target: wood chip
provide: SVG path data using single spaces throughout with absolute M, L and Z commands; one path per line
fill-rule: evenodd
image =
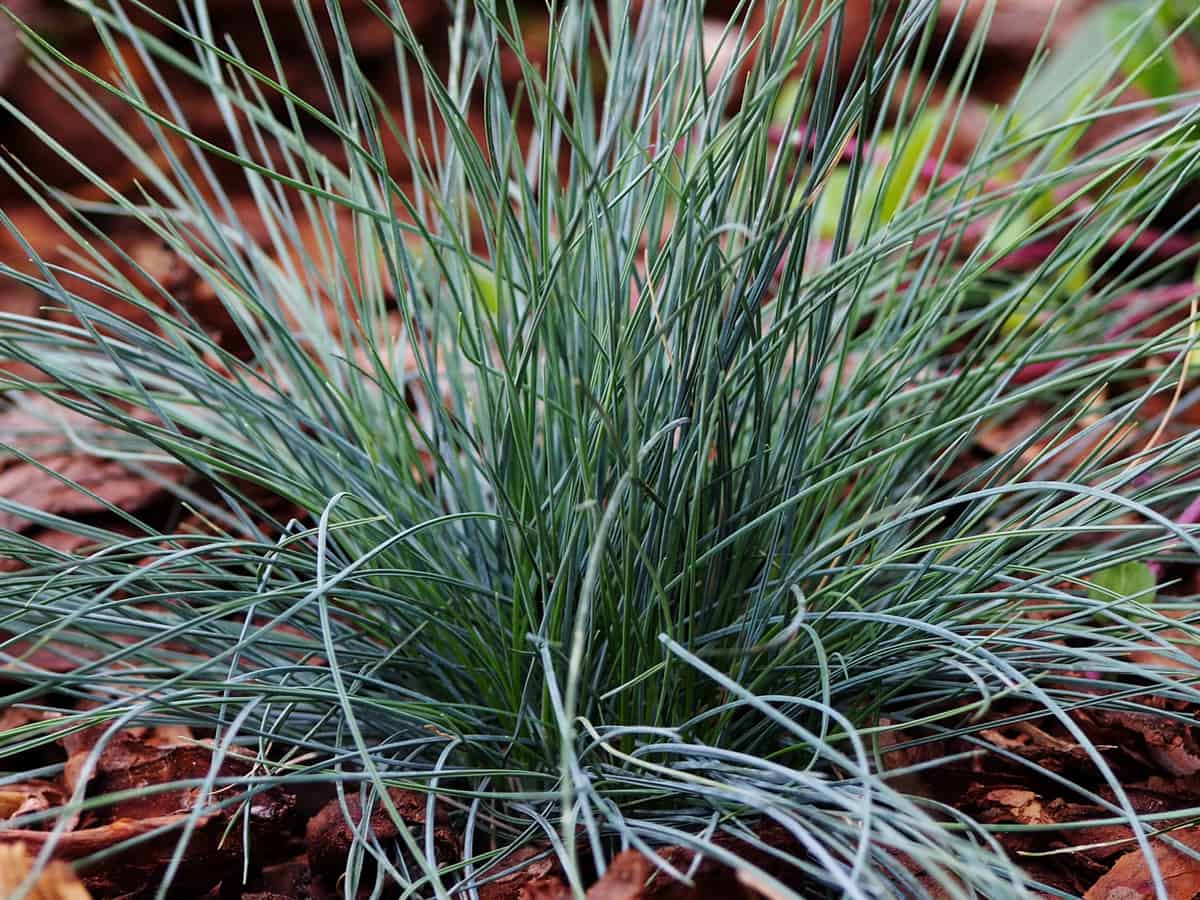
M 1084 896 L 1085 900 L 1152 900 L 1156 895 L 1146 858 L 1139 849 L 1122 856 L 1105 875 L 1101 876 Z M 1168 896 L 1174 898 L 1190 898 L 1200 892 L 1200 861 L 1157 841 L 1154 847 L 1154 855 Z M 1172 832 L 1171 837 L 1194 851 L 1200 851 L 1200 834 L 1193 830 Z
M 15 465 L 0 473 L 0 498 L 51 514 L 73 518 L 104 512 L 111 505 L 128 512 L 138 512 L 166 495 L 162 485 L 128 469 L 120 462 L 83 455 L 51 457 L 43 461 L 44 466 L 90 492 L 81 491 L 40 467 L 29 463 Z M 16 512 L 0 511 L 0 528 L 23 532 L 36 523 Z
M 651 865 L 643 854 L 635 850 L 627 850 L 618 855 L 611 863 L 604 876 L 587 891 L 587 900 L 640 900 L 644 895 L 644 887 L 652 871 Z

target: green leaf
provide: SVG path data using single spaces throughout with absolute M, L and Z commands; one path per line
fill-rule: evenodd
M 499 298 L 497 281 L 494 273 L 490 268 L 478 263 L 471 263 L 471 271 L 478 298 L 488 312 L 494 315 L 499 311 Z
M 1115 39 L 1126 33 L 1135 33 L 1121 62 L 1121 70 L 1131 78 L 1136 86 L 1151 97 L 1158 98 L 1170 96 L 1179 90 L 1179 76 L 1169 49 L 1168 30 L 1160 17 L 1146 17 L 1141 3 L 1127 3 L 1113 5 L 1104 10 L 1105 24 L 1108 35 Z
M 931 112 L 925 112 L 914 119 L 906 129 L 903 139 L 899 143 L 901 148 L 894 161 L 884 192 L 879 214 L 881 224 L 889 222 L 901 208 L 912 189 L 921 166 L 932 152 L 941 116 Z
M 773 125 L 786 126 L 792 120 L 796 107 L 801 101 L 801 89 L 803 85 L 803 80 L 799 78 L 793 78 L 786 81 L 781 88 L 773 106 L 771 120 Z
M 1089 598 L 1102 602 L 1110 600 L 1115 595 L 1147 604 L 1153 603 L 1156 598 L 1156 582 L 1154 574 L 1146 564 L 1136 561 L 1130 561 L 1101 570 L 1093 574 L 1091 578 L 1092 586 L 1089 590 Z

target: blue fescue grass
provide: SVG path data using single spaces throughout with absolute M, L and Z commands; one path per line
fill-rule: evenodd
M 1088 795 L 1148 849 L 1152 829 L 1070 714 L 1077 706 L 1195 696 L 1196 661 L 1166 643 L 1171 666 L 1138 664 L 1129 655 L 1171 628 L 1195 637 L 1190 599 L 1166 608 L 1088 592 L 1090 573 L 1164 550 L 1200 552 L 1196 537 L 1170 519 L 1195 491 L 1197 436 L 1173 433 L 1148 446 L 1158 421 L 1135 422 L 1145 402 L 1185 380 L 1195 315 L 1143 337 L 1106 338 L 1112 297 L 1157 278 L 1148 253 L 1106 254 L 1121 227 L 1141 227 L 1197 169 L 1194 106 L 1164 104 L 1151 130 L 1115 148 L 1073 153 L 1082 123 L 1117 115 L 1120 38 L 1093 63 L 1107 69 L 1061 118 L 1004 108 L 961 173 L 924 191 L 899 149 L 885 166 L 857 155 L 831 192 L 847 138 L 920 142 L 929 121 L 953 122 L 976 69 L 983 34 L 971 39 L 956 71 L 932 35 L 933 2 L 915 0 L 876 24 L 877 51 L 863 55 L 847 82 L 834 76 L 840 5 L 764 2 L 761 21 L 735 15 L 725 37 L 749 72 L 737 96 L 737 67 L 712 72 L 702 51 L 700 4 L 555 4 L 544 67 L 528 62 L 511 3 L 454 5 L 446 71 L 438 71 L 393 0 L 378 6 L 403 73 L 400 108 L 388 108 L 357 64 L 337 3 L 296 9 L 328 101 L 320 110 L 296 95 L 278 70 L 255 71 L 214 29 L 202 0 L 169 20 L 170 42 L 131 23 L 138 0 L 78 1 L 115 57 L 109 81 L 27 32 L 38 71 L 119 146 L 138 171 L 140 193 L 122 194 L 44 137 L 105 199 L 73 200 L 11 162 L 4 165 L 57 219 L 77 273 L 151 315 L 154 328 L 135 325 L 72 290 L 63 270 L 32 252 L 33 273 L 3 269 L 72 314 L 67 322 L 0 314 L 0 348 L 49 380 L 11 385 L 15 400 L 37 393 L 104 425 L 105 451 L 138 463 L 179 463 L 216 492 L 177 488 L 210 528 L 176 535 L 140 522 L 138 537 L 20 510 L 31 519 L 88 535 L 96 548 L 82 555 L 46 553 L 12 532 L 0 536 L 3 553 L 28 565 L 0 582 L 6 631 L 81 653 L 75 672 L 24 671 L 14 701 L 53 695 L 101 705 L 9 735 L 6 754 L 49 740 L 64 724 L 178 722 L 212 733 L 217 750 L 252 762 L 252 776 L 208 779 L 210 804 L 233 810 L 264 785 L 334 784 L 340 794 L 363 790 L 399 820 L 385 785 L 427 792 L 453 813 L 467 852 L 453 867 L 434 858 L 432 828 L 402 828 L 403 860 L 361 834 L 346 871 L 351 890 L 373 859 L 409 896 L 470 896 L 519 846 L 550 846 L 577 896 L 619 848 L 635 847 L 681 878 L 653 848 L 682 843 L 732 865 L 773 897 L 795 894 L 721 840 L 774 822 L 795 840 L 775 849 L 818 890 L 855 898 L 922 893 L 918 870 L 952 896 L 1019 896 L 1034 887 L 988 829 L 931 800 L 906 795 L 880 763 L 884 736 L 902 727 L 916 740 L 973 735 L 1014 700 L 1030 705 L 1081 745 L 1115 800 Z M 248 352 L 232 355 L 96 223 L 136 221 L 186 263 L 220 299 Z M 993 261 L 1042 233 L 1063 209 L 1052 189 L 1090 183 L 1094 206 L 1040 265 L 997 286 Z M 981 425 L 1037 402 L 1047 409 L 1038 434 L 989 459 L 959 465 Z M 193 134 L 167 88 L 166 72 L 207 82 L 229 132 L 218 145 Z M 208 162 L 237 163 L 265 239 L 252 237 Z M 899 77 L 924 62 L 959 86 L 940 107 Z M 770 137 L 785 90 L 812 141 L 800 149 Z M 96 98 L 96 87 L 136 108 L 154 146 L 137 141 Z M 827 263 L 813 263 L 818 199 L 839 203 Z M 293 503 L 305 516 L 275 522 L 250 486 Z M 947 247 L 987 216 L 997 223 L 959 256 Z M 1065 353 L 1073 362 L 1027 384 L 1017 373 Z M 340 141 L 343 161 L 320 156 L 308 138 L 315 129 Z M 407 157 L 414 183 L 396 184 L 383 147 Z M 503 46 L 523 64 L 516 89 L 499 79 Z M 1064 300 L 1054 293 L 1084 263 L 1093 276 Z M 1134 422 L 1119 448 L 1079 449 Z M 889 97 L 908 91 L 900 122 L 885 126 Z M 136 78 L 118 47 L 130 48 L 152 79 Z M 323 50 L 317 20 L 331 22 L 337 51 Z M 37 110 L 9 112 L 38 132 Z M 275 58 L 269 19 L 253 4 Z

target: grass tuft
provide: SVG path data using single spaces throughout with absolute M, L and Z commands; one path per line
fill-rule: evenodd
M 1196 637 L 1197 603 L 1160 582 L 1155 604 L 1124 595 L 1102 571 L 1200 551 L 1195 529 L 1172 519 L 1197 494 L 1199 435 L 1170 421 L 1194 407 L 1195 304 L 1185 289 L 1134 326 L 1119 327 L 1143 288 L 1192 279 L 1193 249 L 1161 262 L 1161 211 L 1200 166 L 1194 97 L 1155 98 L 1148 123 L 1098 146 L 1080 142 L 1085 129 L 1151 106 L 1119 89 L 1154 74 L 1162 53 L 1121 68 L 1157 18 L 1134 19 L 1068 80 L 1041 53 L 1012 105 L 996 109 L 971 158 L 956 163 L 937 137 L 961 119 L 984 44 L 978 31 L 953 59 L 934 38 L 935 2 L 878 3 L 868 51 L 839 79 L 840 3 L 744 3 L 723 31 L 725 69 L 709 65 L 701 3 L 555 3 L 543 62 L 531 61 L 511 2 L 454 3 L 445 59 L 421 46 L 397 0 L 377 2 L 403 76 L 386 86 L 358 65 L 339 3 L 295 8 L 322 100 L 288 82 L 261 0 L 253 3 L 273 65 L 258 69 L 214 28 L 202 0 L 167 18 L 137 0 L 78 1 L 112 55 L 110 72 L 91 71 L 30 29 L 24 33 L 38 73 L 106 136 L 138 174 L 133 192 L 111 185 L 41 127 L 36 112 L 5 108 L 90 185 L 72 197 L 7 158 L 0 164 L 54 220 L 70 256 L 47 260 L 0 214 L 34 264 L 0 273 L 41 292 L 55 319 L 0 314 L 0 355 L 34 366 L 43 380 L 8 381 L 13 404 L 48 401 L 95 424 L 75 445 L 163 476 L 192 527 L 124 514 L 124 528 L 72 522 L 3 500 L 0 509 L 89 539 L 82 553 L 50 552 L 13 530 L 0 532 L 0 555 L 25 565 L 0 583 L 12 699 L 60 707 L 67 715 L 5 737 L 9 759 L 67 727 L 183 723 L 210 737 L 216 756 L 249 762 L 248 776 L 210 772 L 177 843 L 177 864 L 204 809 L 242 810 L 269 785 L 358 796 L 396 821 L 402 854 L 359 832 L 345 872 L 348 896 L 377 870 L 412 896 L 472 896 L 524 846 L 549 847 L 578 896 L 621 848 L 639 848 L 671 877 L 691 877 L 655 849 L 678 843 L 730 864 L 770 896 L 795 897 L 798 882 L 836 896 L 1019 896 L 1039 887 L 985 827 L 903 785 L 945 759 L 890 770 L 897 741 L 933 751 L 952 737 L 986 749 L 979 732 L 1009 713 L 1058 728 L 1081 747 L 1110 799 L 1051 775 L 1128 826 L 1143 851 L 1153 830 L 1072 713 L 1164 698 L 1194 702 L 1198 663 L 1165 633 Z M 410 829 L 386 787 L 426 792 L 464 838 L 461 862 L 436 858 L 433 817 Z M 172 91 L 194 81 L 209 89 L 223 133 L 195 132 Z M 116 225 L 152 235 L 178 262 L 171 282 L 111 236 Z M 985 454 L 973 447 L 988 428 L 1032 407 L 1041 413 L 1031 432 Z M 788 885 L 746 856 L 767 823 L 788 837 L 763 848 L 795 874 Z M 51 645 L 79 658 L 68 673 L 32 666 L 26 648 Z M 25 817 L 48 824 L 110 801 L 77 791 L 66 808 Z M 939 98 L 904 74 L 923 69 L 952 87 Z M 505 82 L 501 60 L 516 57 L 520 78 Z

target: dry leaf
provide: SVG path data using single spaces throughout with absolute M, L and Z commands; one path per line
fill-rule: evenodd
M 22 895 L 29 900 L 90 900 L 91 896 L 67 863 L 52 861 L 44 867 L 29 893 Z M 23 843 L 0 843 L 0 895 L 7 897 L 14 896 L 33 870 L 33 860 Z

